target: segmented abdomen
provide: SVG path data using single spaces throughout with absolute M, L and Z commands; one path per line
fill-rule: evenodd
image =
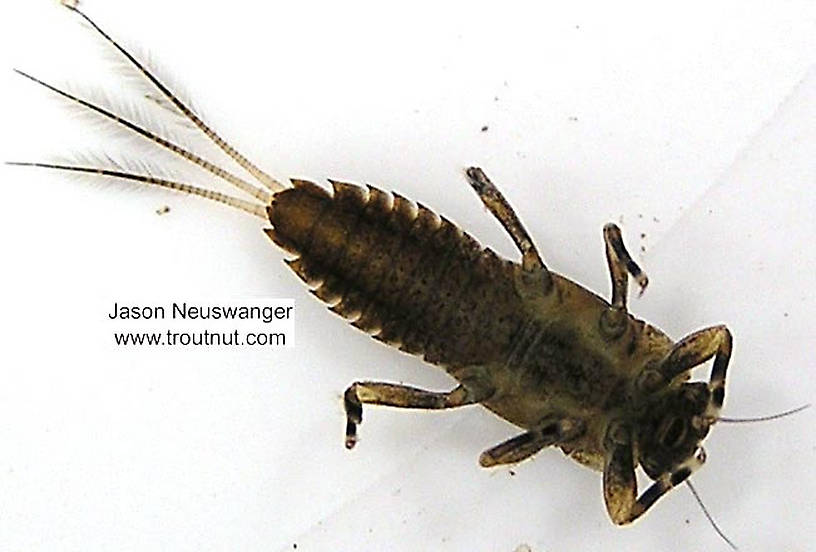
M 355 326 L 380 340 L 413 354 L 421 354 L 429 362 L 456 367 L 506 359 L 510 342 L 522 322 L 522 309 L 513 284 L 513 264 L 486 248 L 445 218 L 396 194 L 389 194 L 371 186 L 366 189 L 355 185 L 332 181 L 334 196 L 309 181 L 293 181 L 294 187 L 277 193 L 267 211 L 273 228 L 266 231 L 274 242 L 298 257 L 287 263 L 312 288 L 313 293 Z

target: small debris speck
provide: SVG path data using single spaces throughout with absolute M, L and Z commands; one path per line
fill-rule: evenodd
M 578 121 L 578 117 L 576 116 L 570 116 L 567 118 L 571 121 L 576 122 Z
M 655 223 L 659 223 L 660 221 L 657 217 L 653 216 L 652 219 Z
M 485 132 L 489 129 L 488 125 L 485 125 L 481 127 L 481 132 Z
M 645 239 L 646 237 L 646 233 L 643 233 L 643 231 L 640 235 L 641 239 Z
M 169 206 L 165 205 L 160 207 L 155 211 L 157 215 L 163 215 L 167 213 L 171 210 Z
M 515 476 L 516 474 L 517 473 L 513 470 L 509 470 L 510 477 L 511 476 Z
M 784 312 L 783 315 L 784 317 L 788 317 L 789 315 L 789 313 L 788 312 Z

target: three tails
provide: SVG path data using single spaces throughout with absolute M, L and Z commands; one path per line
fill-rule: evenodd
M 267 220 L 266 208 L 271 202 L 273 195 L 287 187 L 251 162 L 212 129 L 186 104 L 154 75 L 149 69 L 102 29 L 88 16 L 77 7 L 78 1 L 62 0 L 62 5 L 79 15 L 169 102 L 171 108 L 190 122 L 223 152 L 249 174 L 258 184 L 253 183 L 198 155 L 171 140 L 160 135 L 117 113 L 47 83 L 20 70 L 14 70 L 20 75 L 50 90 L 60 96 L 115 123 L 165 149 L 221 179 L 257 201 L 251 201 L 187 183 L 160 177 L 146 171 L 139 173 L 119 167 L 107 168 L 87 165 L 38 162 L 8 162 L 9 165 L 35 167 L 79 173 L 95 174 L 100 176 L 153 185 L 216 201 Z

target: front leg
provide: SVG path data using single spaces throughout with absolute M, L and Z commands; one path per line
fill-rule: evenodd
M 633 522 L 646 512 L 663 495 L 684 481 L 705 462 L 705 453 L 703 449 L 672 471 L 662 475 L 639 496 L 635 474 L 631 430 L 623 424 L 611 423 L 604 444 L 607 451 L 603 475 L 603 493 L 608 514 L 615 524 L 624 525 Z
M 501 193 L 480 168 L 476 167 L 471 167 L 466 170 L 466 174 L 471 186 L 479 196 L 482 202 L 498 220 L 508 233 L 522 254 L 522 266 L 526 274 L 540 274 L 544 284 L 544 293 L 549 292 L 552 288 L 552 278 L 540 256 L 528 233 L 518 218 L 514 210 Z
M 460 385 L 448 392 L 434 392 L 404 385 L 381 382 L 354 382 L 344 393 L 344 404 L 347 418 L 345 444 L 346 448 L 350 449 L 354 447 L 357 441 L 356 429 L 358 424 L 362 422 L 362 404 L 374 404 L 405 408 L 411 408 L 431 410 L 447 409 L 477 403 L 487 399 L 492 395 L 492 389 L 476 384 Z
M 709 382 L 709 389 L 711 396 L 707 416 L 713 418 L 718 416 L 724 401 L 725 383 L 726 373 L 733 345 L 732 335 L 726 326 L 720 325 L 700 330 L 684 338 L 675 346 L 661 365 L 659 369 L 665 381 L 669 381 L 680 374 L 708 360 L 713 356 L 714 360 Z
M 725 325 L 719 325 L 703 329 L 686 336 L 676 344 L 658 366 L 644 371 L 639 378 L 638 385 L 642 392 L 649 393 L 667 385 L 674 379 L 714 356 L 714 360 L 708 385 L 710 396 L 706 417 L 713 420 L 718 417 L 724 401 L 725 380 L 733 344 L 731 333 Z

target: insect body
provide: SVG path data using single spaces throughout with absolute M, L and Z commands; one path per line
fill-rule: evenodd
M 485 467 L 519 462 L 550 446 L 558 447 L 574 459 L 603 473 L 603 489 L 607 512 L 617 525 L 637 519 L 668 491 L 688 478 L 706 459 L 700 444 L 717 418 L 723 402 L 726 370 L 731 351 L 731 335 L 724 326 L 707 327 L 675 343 L 659 330 L 631 316 L 626 307 L 630 274 L 643 290 L 649 281 L 625 249 L 618 226 L 609 223 L 603 233 L 612 285 L 611 301 L 605 300 L 568 279 L 549 271 L 513 209 L 480 168 L 466 170 L 467 181 L 514 241 L 521 254 L 520 263 L 502 259 L 443 217 L 398 195 L 333 181 L 331 193 L 312 183 L 298 180 L 285 187 L 235 151 L 143 66 L 71 3 L 64 3 L 91 24 L 157 88 L 176 111 L 187 118 L 258 181 L 255 185 L 114 113 L 25 75 L 37 82 L 202 167 L 256 199 L 248 201 L 179 182 L 116 168 L 35 163 L 26 164 L 153 184 L 221 202 L 266 220 L 268 237 L 294 256 L 287 264 L 330 308 L 373 337 L 443 368 L 460 383 L 448 392 L 432 392 L 403 385 L 368 381 L 355 382 L 345 391 L 346 447 L 354 448 L 364 404 L 438 410 L 479 403 L 522 429 L 520 434 L 483 452 L 479 462 Z M 713 357 L 714 361 L 709 382 L 687 382 L 690 370 Z M 639 465 L 654 482 L 638 497 L 635 470 Z
M 479 461 L 485 467 L 521 461 L 547 446 L 558 446 L 581 463 L 603 471 L 606 506 L 614 522 L 625 525 L 638 517 L 668 490 L 685 480 L 705 459 L 699 446 L 722 406 L 725 370 L 731 349 L 731 334 L 722 326 L 702 330 L 676 344 L 661 332 L 626 313 L 627 270 L 645 287 L 648 280 L 628 255 L 615 225 L 607 225 L 604 230 L 614 291 L 612 305 L 568 279 L 547 270 L 509 205 L 480 169 L 466 171 L 472 186 L 513 237 L 524 255 L 521 263 L 506 262 L 427 208 L 370 187 L 367 192 L 356 186 L 333 182 L 333 196 L 310 182 L 294 181 L 294 187 L 277 193 L 267 211 L 274 228 L 266 231 L 275 242 L 298 256 L 289 266 L 333 309 L 376 338 L 444 367 L 461 384 L 446 394 L 379 382 L 355 382 L 345 393 L 347 448 L 353 448 L 364 403 L 414 408 L 441 409 L 479 403 L 527 431 L 484 452 Z M 686 383 L 687 371 L 716 355 L 710 383 Z M 639 463 L 656 483 L 637 500 L 634 468 Z

